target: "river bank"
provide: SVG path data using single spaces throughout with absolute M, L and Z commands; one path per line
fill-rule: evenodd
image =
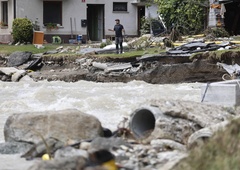
M 139 58 L 111 59 L 103 60 L 93 55 L 82 56 L 73 60 L 66 60 L 66 56 L 58 57 L 44 56 L 42 61 L 43 65 L 40 70 L 31 71 L 26 74 L 35 81 L 27 82 L 25 81 L 17 83 L 11 82 L 1 82 L 2 87 L 0 92 L 3 96 L 0 107 L 1 108 L 0 115 L 4 117 L 1 121 L 3 126 L 8 116 L 16 112 L 21 113 L 32 111 L 37 111 L 58 110 L 72 108 L 76 108 L 82 111 L 95 116 L 100 120 L 104 127 L 115 130 L 119 121 L 125 116 L 129 116 L 135 109 L 144 104 L 148 103 L 151 99 L 158 100 L 163 99 L 169 101 L 175 100 L 200 103 L 201 99 L 201 85 L 205 82 L 222 81 L 222 75 L 227 72 L 215 65 L 219 61 L 224 61 L 227 63 L 238 62 L 238 58 L 233 57 L 236 53 L 227 52 L 219 58 L 213 56 L 217 53 L 197 55 L 191 59 L 188 57 L 174 57 L 154 55 Z M 164 159 L 159 158 L 157 163 L 153 161 L 151 165 L 153 168 L 157 164 L 158 169 L 164 167 L 163 164 L 172 163 L 175 161 L 164 155 L 166 150 L 161 150 L 162 155 L 158 154 Z M 106 71 L 106 67 L 113 66 L 124 66 L 123 68 L 112 71 Z M 152 148 L 142 149 L 142 154 L 149 151 L 149 155 L 156 157 L 155 153 L 150 153 Z M 21 159 L 18 163 L 25 164 L 25 168 L 29 167 L 33 162 L 25 162 Z M 149 165 L 152 160 L 144 159 L 141 163 Z M 10 165 L 4 162 L 2 168 Z M 176 160 L 183 157 L 181 154 Z M 131 66 L 127 65 L 127 70 L 125 67 L 129 62 Z M 178 155 L 175 153 L 171 152 L 170 154 Z M 167 150 L 172 150 L 172 148 L 167 148 Z M 12 156 L 16 159 L 16 154 Z M 2 62 L 3 66 L 7 63 Z M 12 169 L 18 168 L 13 166 Z
M 2 96 L 0 100 L 0 114 L 1 120 L 0 124 L 1 132 L 1 142 L 4 142 L 3 135 L 3 129 L 5 122 L 9 116 L 15 113 L 33 112 L 69 109 L 75 108 L 85 113 L 96 116 L 101 122 L 103 126 L 112 130 L 113 131 L 117 129 L 117 125 L 122 121 L 123 117 L 128 117 L 134 110 L 147 103 L 152 99 L 179 100 L 200 102 L 201 98 L 200 93 L 201 83 L 193 83 L 189 84 L 185 83 L 177 84 L 154 85 L 141 81 L 134 81 L 127 83 L 105 83 L 85 81 L 80 81 L 73 83 L 69 83 L 62 81 L 53 81 L 51 82 L 43 81 L 37 82 L 20 82 L 16 83 L 12 82 L 0 82 L 0 92 Z M 1 168 L 8 170 L 8 169 L 15 170 L 25 170 L 34 163 L 38 162 L 38 158 L 36 161 L 27 161 L 19 155 L 12 155 L 12 160 L 6 161 L 11 158 L 11 155 L 0 155 L 4 161 L 0 163 Z M 11 164 L 13 159 L 16 164 Z M 17 164 L 21 164 L 22 169 Z
M 190 59 L 189 56 L 170 56 L 162 54 L 148 54 L 140 57 L 118 58 L 102 58 L 95 55 L 83 55 L 79 57 L 57 56 L 50 56 L 52 55 L 43 56 L 41 61 L 42 67 L 36 70 L 27 70 L 26 74 L 31 77 L 35 81 L 42 81 L 40 80 L 55 81 L 76 82 L 82 80 L 98 82 L 129 82 L 134 80 L 138 80 L 153 84 L 185 83 L 198 82 L 207 82 L 222 81 L 222 75 L 227 72 L 215 63 L 222 61 L 226 63 L 237 62 L 238 59 L 233 58 L 231 52 L 226 52 L 221 55 L 224 57 L 214 58 L 215 53 L 203 54 L 199 54 L 195 59 Z M 6 67 L 7 65 L 6 58 L 1 58 L 1 67 Z M 20 70 L 27 66 L 27 64 L 17 67 Z M 2 80 L 9 80 L 5 76 Z
M 234 64 L 240 64 L 239 55 L 239 45 L 234 43 L 234 38 L 224 38 L 211 42 L 205 42 L 204 37 L 186 38 L 180 43 L 176 43 L 176 47 L 167 51 L 167 47 L 162 42 L 164 37 L 151 37 L 151 35 L 144 35 L 144 36 L 124 42 L 124 52 L 133 55 L 115 54 L 115 48 L 114 44 L 105 47 L 108 48 L 99 48 L 102 44 L 89 44 L 78 46 L 60 46 L 53 50 L 38 54 L 33 54 L 26 60 L 16 67 L 14 63 L 11 65 L 19 69 L 27 70 L 26 74 L 36 81 L 46 80 L 49 81 L 56 81 L 75 82 L 81 80 L 100 82 L 129 82 L 133 80 L 138 80 L 153 84 L 204 82 L 208 82 L 221 81 L 223 75 L 227 72 L 216 63 L 224 63 L 229 65 Z M 18 54 L 11 56 L 0 55 L 0 67 L 5 67 L 9 64 L 8 58 L 19 58 Z M 37 47 L 42 50 L 43 46 Z M 5 77 L 1 79 L 9 79 Z M 132 53 L 129 51 L 136 51 Z

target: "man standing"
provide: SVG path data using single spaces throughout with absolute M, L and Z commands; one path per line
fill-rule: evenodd
M 116 26 L 115 24 L 114 29 L 108 29 L 109 31 L 113 31 L 115 32 L 115 36 L 116 52 L 118 55 L 119 51 L 119 44 L 120 46 L 120 53 L 124 52 L 123 51 L 123 45 L 122 47 L 123 39 L 123 35 L 122 33 L 126 34 L 125 33 L 125 31 L 123 25 L 120 24 L 120 20 L 118 19 L 114 20 L 116 21 Z

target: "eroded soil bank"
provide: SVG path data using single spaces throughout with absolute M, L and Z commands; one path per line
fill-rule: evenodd
M 28 75 L 36 81 L 44 80 L 53 81 L 59 80 L 69 82 L 75 82 L 81 80 L 100 82 L 128 82 L 134 80 L 141 80 L 148 83 L 159 84 L 173 83 L 192 82 L 208 82 L 221 81 L 223 74 L 228 73 L 217 65 L 218 62 L 229 64 L 240 63 L 239 56 L 240 56 L 240 52 L 236 51 L 225 51 L 220 54 L 217 52 L 208 52 L 196 54 L 193 56 L 173 56 L 158 54 L 135 57 L 123 58 L 109 58 L 111 57 L 102 58 L 95 55 L 84 55 L 80 57 L 56 56 L 58 57 L 50 56 L 43 56 L 42 59 L 43 66 L 38 70 L 29 72 Z M 108 71 L 98 67 L 93 66 L 93 62 L 102 64 L 121 65 L 125 63 L 128 63 L 132 65 L 132 69 L 123 69 Z M 0 67 L 6 67 L 7 58 L 1 56 L 0 61 Z

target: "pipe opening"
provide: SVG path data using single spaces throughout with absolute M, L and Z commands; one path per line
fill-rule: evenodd
M 143 138 L 150 136 L 151 132 L 154 130 L 155 126 L 155 121 L 156 123 L 155 117 L 151 110 L 147 109 L 139 109 L 141 110 L 137 110 L 132 117 L 130 124 L 130 128 L 136 138 Z

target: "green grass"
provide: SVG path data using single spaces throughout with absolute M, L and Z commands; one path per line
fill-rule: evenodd
M 208 53 L 209 54 L 204 56 L 206 57 L 207 55 L 208 58 L 208 60 L 218 61 L 219 62 L 223 62 L 227 60 L 233 60 L 235 56 L 239 56 L 240 52 L 239 48 L 235 48 L 237 49 L 223 50 L 219 50 L 211 51 Z M 191 60 L 197 59 L 201 59 L 203 57 L 203 53 L 201 52 L 199 53 L 194 53 L 188 58 Z
M 137 57 L 141 56 L 145 54 L 157 54 L 161 52 L 163 52 L 166 50 L 158 51 L 159 48 L 155 47 L 152 48 L 148 48 L 144 50 L 132 50 L 125 52 L 121 54 L 101 54 L 98 56 L 103 57 L 107 57 L 118 58 L 120 57 L 124 58 L 133 57 Z
M 41 53 L 51 50 L 55 50 L 56 48 L 60 46 L 61 45 L 56 45 L 48 44 L 44 45 L 45 47 L 44 49 L 40 49 L 36 48 L 33 44 L 23 45 L 17 45 L 19 46 L 11 45 L 5 45 L 1 44 L 0 47 L 0 54 L 10 55 L 12 53 L 18 51 L 28 51 L 34 53 L 32 54 Z
M 73 48 L 73 49 L 77 47 L 77 45 L 63 44 L 57 45 L 59 44 L 44 44 L 45 48 L 43 49 L 37 49 L 33 44 L 14 46 L 16 45 L 2 45 L 4 44 L 0 45 L 0 54 L 5 55 L 9 55 L 14 52 L 19 51 L 28 51 L 34 53 L 32 54 L 42 53 L 52 50 L 56 50 L 57 47 L 62 46 L 66 47 L 69 46 Z M 158 52 L 158 48 L 154 47 L 155 48 L 148 48 L 145 50 L 132 50 L 128 52 L 126 52 L 122 54 L 100 54 L 95 56 L 98 57 L 105 57 L 118 58 L 122 57 L 123 58 L 134 57 L 138 57 L 143 55 L 147 53 L 148 54 L 160 53 Z M 66 53 L 59 53 L 57 54 L 51 54 L 51 56 L 66 56 Z M 73 53 L 69 52 L 68 55 L 76 55 Z

